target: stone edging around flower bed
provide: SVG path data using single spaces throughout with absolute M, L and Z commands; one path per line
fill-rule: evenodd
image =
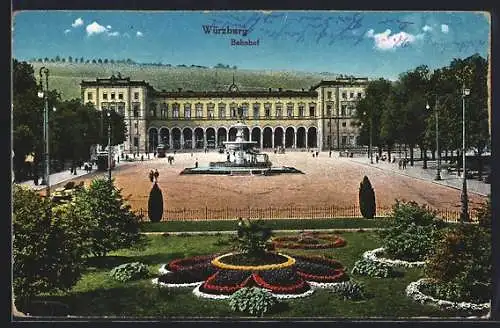
M 200 285 L 204 282 L 203 281 L 191 283 L 177 284 L 168 283 L 158 282 L 159 278 L 155 278 L 151 280 L 153 284 L 156 284 L 162 287 L 174 288 L 187 287 L 192 287 Z
M 159 273 L 162 274 L 166 274 L 171 272 L 173 272 L 167 269 L 166 268 L 167 264 L 163 264 L 159 269 Z
M 198 297 L 218 300 L 227 299 L 231 296 L 229 295 L 217 295 L 204 293 L 199 290 L 202 284 L 197 285 L 193 290 L 193 294 L 194 294 Z M 310 296 L 314 291 L 313 287 L 305 292 L 300 294 L 277 294 L 271 293 L 271 296 L 272 295 L 278 299 L 284 299 L 301 298 Z M 266 290 L 268 289 L 262 288 L 260 288 Z
M 406 268 L 422 267 L 425 266 L 425 261 L 420 261 L 412 262 L 401 260 L 394 260 L 385 258 L 377 257 L 377 255 L 383 252 L 384 252 L 384 248 L 377 248 L 363 253 L 363 258 L 369 260 L 376 262 L 382 263 L 390 266 L 394 266 Z
M 447 310 L 469 311 L 474 312 L 483 312 L 491 309 L 491 303 L 483 303 L 481 304 L 465 302 L 455 302 L 433 298 L 434 297 L 421 293 L 420 288 L 430 283 L 430 279 L 422 278 L 415 282 L 412 282 L 407 286 L 406 291 L 407 296 L 413 300 L 422 304 L 431 304 Z

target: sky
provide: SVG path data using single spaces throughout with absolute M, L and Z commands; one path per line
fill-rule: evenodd
M 12 22 L 12 56 L 19 60 L 60 56 L 65 57 L 123 59 L 129 58 L 137 62 L 212 66 L 221 63 L 243 69 L 270 70 L 288 70 L 310 72 L 327 72 L 375 78 L 396 79 L 398 75 L 419 65 L 426 65 L 433 69 L 448 65 L 455 58 L 465 58 L 475 53 L 488 57 L 490 45 L 490 24 L 488 15 L 478 12 L 397 12 L 299 11 L 171 11 L 156 12 L 137 11 L 24 11 L 15 13 Z M 242 42 L 252 41 L 252 45 L 241 45 Z

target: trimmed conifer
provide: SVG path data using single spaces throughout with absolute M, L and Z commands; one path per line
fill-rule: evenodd
M 363 218 L 372 219 L 376 216 L 376 209 L 375 194 L 371 184 L 367 176 L 365 176 L 360 184 L 359 193 L 359 204 L 361 213 Z
M 154 183 L 154 184 L 150 192 L 149 198 L 148 201 L 148 215 L 151 222 L 160 222 L 162 218 L 163 214 L 163 199 L 162 192 L 157 183 Z

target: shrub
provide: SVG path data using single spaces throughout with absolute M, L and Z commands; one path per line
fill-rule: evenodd
M 73 181 L 69 181 L 71 182 L 67 182 L 64 186 L 64 189 L 73 189 L 75 186 L 75 182 Z
M 148 202 L 148 215 L 151 222 L 160 222 L 162 218 L 163 214 L 163 198 L 161 189 L 159 188 L 157 183 L 154 183 L 154 184 L 150 192 Z
M 435 281 L 435 284 L 430 287 L 435 295 L 439 298 L 454 301 L 485 302 L 491 299 L 492 295 L 492 270 L 491 231 L 487 228 L 476 225 L 470 225 L 459 225 L 450 229 L 440 241 L 434 251 L 430 254 L 425 271 L 427 276 Z
M 423 261 L 436 244 L 441 237 L 445 223 L 441 220 L 436 218 L 436 214 L 424 206 L 420 206 L 414 202 L 402 202 L 396 201 L 391 217 L 389 218 L 390 226 L 386 229 L 378 232 L 382 239 L 383 246 L 387 254 L 396 259 L 411 261 Z
M 95 179 L 91 183 L 88 189 L 84 189 L 78 192 L 74 201 L 77 213 L 86 222 L 84 234 L 88 241 L 88 253 L 97 256 L 103 256 L 110 251 L 139 244 L 141 237 L 139 233 L 139 227 L 140 217 L 131 211 L 131 207 L 124 201 L 120 191 L 112 183 L 105 179 Z
M 344 298 L 344 300 L 361 300 L 366 298 L 366 294 L 365 294 L 363 285 L 355 281 L 349 280 L 350 281 L 345 281 L 337 284 L 332 290 L 334 293 L 338 294 Z
M 390 266 L 386 264 L 365 259 L 361 259 L 356 262 L 352 270 L 352 274 L 381 278 L 386 278 L 398 276 L 402 274 L 396 271 Z
M 18 186 L 14 186 L 12 202 L 13 210 L 13 242 L 12 246 L 13 264 L 13 286 L 16 299 L 24 305 L 19 308 L 29 305 L 31 297 L 43 292 L 48 292 L 56 290 L 68 290 L 80 279 L 83 262 L 83 257 L 85 252 L 84 241 L 80 232 L 85 221 L 76 215 L 71 204 L 54 207 L 50 200 L 42 197 L 34 191 Z
M 244 287 L 232 294 L 229 299 L 229 303 L 230 307 L 233 311 L 237 311 L 251 314 L 252 315 L 262 316 L 273 308 L 277 303 L 276 299 L 269 291 L 259 288 L 254 287 L 248 288 L 249 287 Z
M 373 219 L 376 214 L 376 209 L 375 194 L 371 184 L 367 176 L 365 176 L 360 184 L 359 193 L 359 200 L 360 210 L 363 218 L 369 219 Z
M 149 271 L 148 266 L 142 263 L 138 262 L 134 262 L 130 263 L 126 263 L 118 266 L 114 268 L 110 271 L 110 276 L 114 279 L 123 282 L 144 278 L 149 275 Z
M 265 253 L 268 247 L 268 241 L 272 236 L 272 229 L 265 227 L 263 222 L 259 220 L 258 221 L 242 220 L 241 217 L 238 223 L 237 238 L 237 246 L 240 251 L 247 254 L 251 257 L 258 257 Z

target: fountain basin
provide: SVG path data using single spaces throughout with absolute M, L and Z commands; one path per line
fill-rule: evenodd
M 234 176 L 238 175 L 253 176 L 266 176 L 280 174 L 290 173 L 301 174 L 305 174 L 301 171 L 296 169 L 297 168 L 283 166 L 281 167 L 259 167 L 251 166 L 247 167 L 239 166 L 208 166 L 210 167 L 186 168 L 180 172 L 181 175 L 188 174 L 202 174 L 225 175 Z

